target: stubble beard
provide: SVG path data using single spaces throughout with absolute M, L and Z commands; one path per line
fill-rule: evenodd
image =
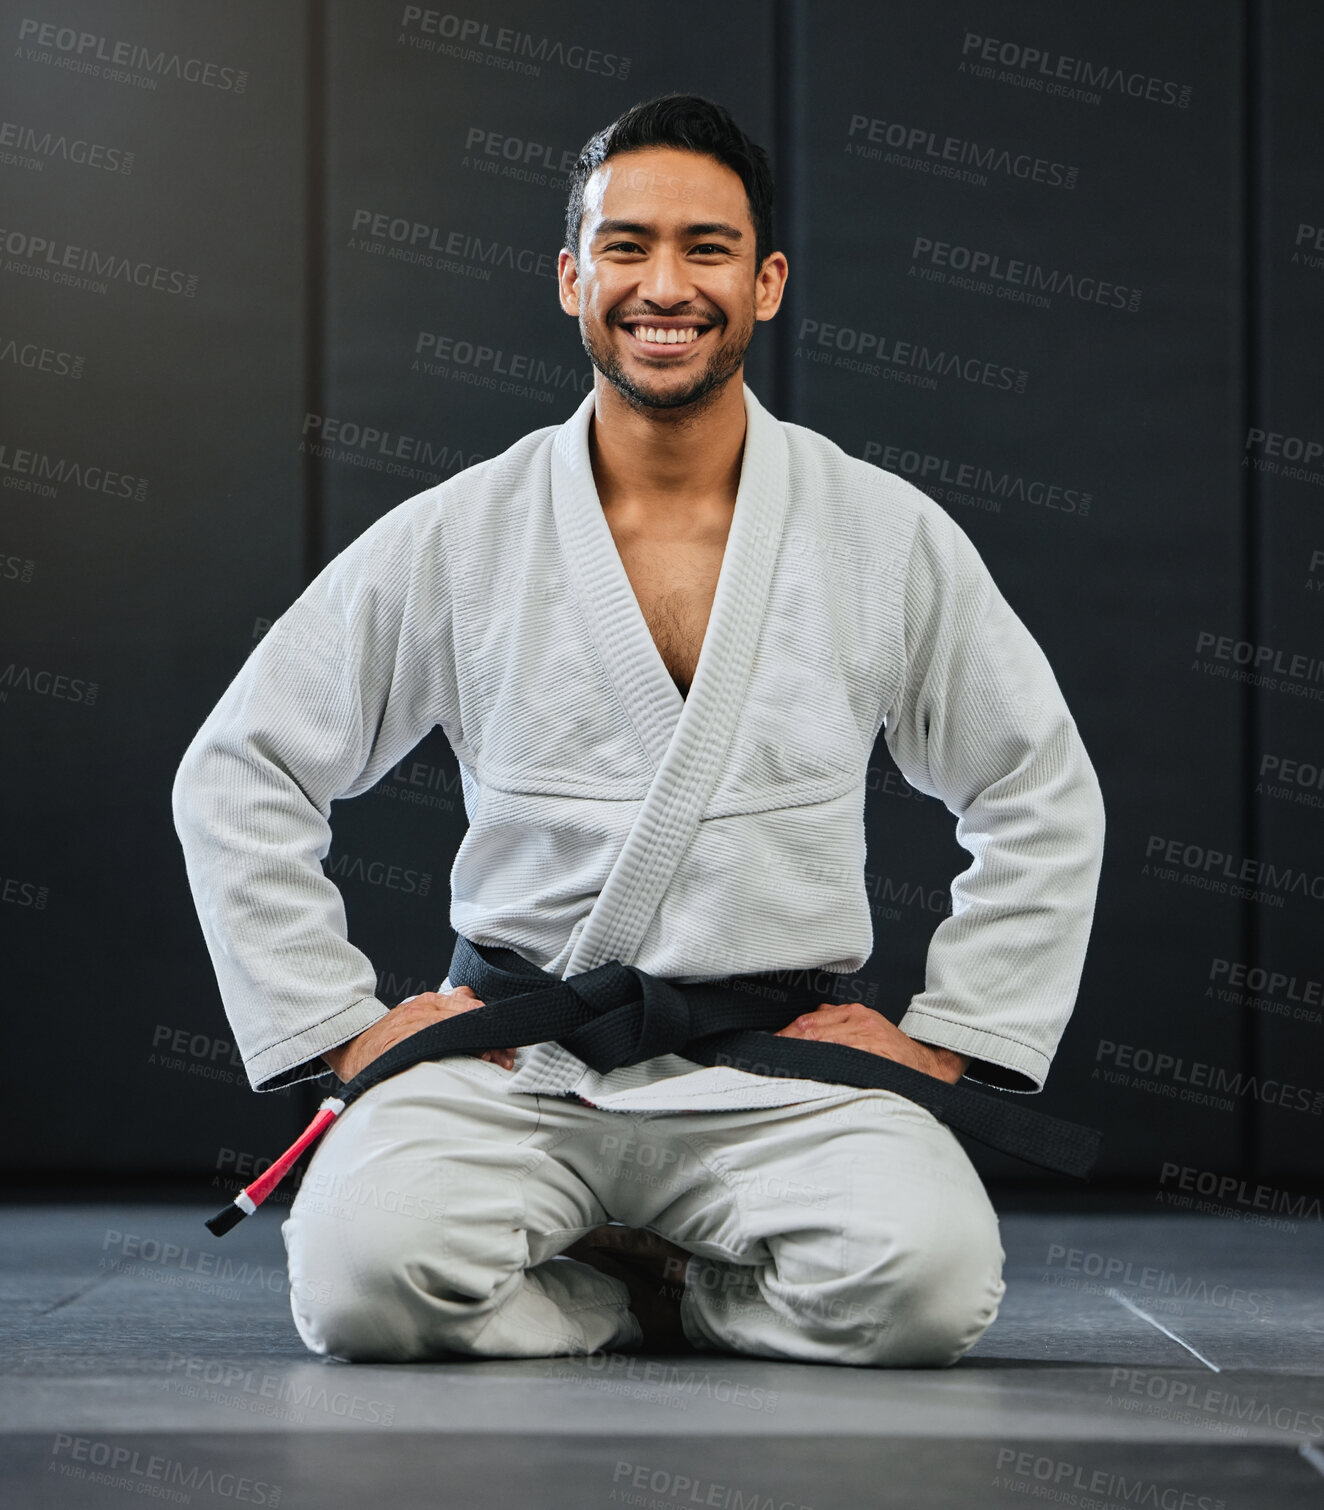
M 678 419 L 697 418 L 715 401 L 722 388 L 741 368 L 753 334 L 754 322 L 751 317 L 747 328 L 739 330 L 734 338 L 719 343 L 702 370 L 689 384 L 663 394 L 635 383 L 612 348 L 600 350 L 592 340 L 582 312 L 579 321 L 582 344 L 592 363 L 630 406 L 640 413 L 670 412 Z

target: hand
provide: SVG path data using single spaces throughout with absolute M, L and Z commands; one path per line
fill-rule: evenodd
M 928 1045 L 912 1038 L 880 1013 L 857 1002 L 844 1004 L 822 1003 L 815 1011 L 804 1014 L 773 1036 L 833 1042 L 865 1050 L 916 1069 L 949 1083 L 959 1081 L 971 1059 L 948 1049 Z
M 427 1026 L 484 1005 L 466 985 L 448 993 L 426 992 L 407 999 L 354 1038 L 336 1048 L 323 1051 L 321 1056 L 342 1082 L 348 1082 L 389 1049 Z M 510 1049 L 484 1051 L 479 1057 L 509 1070 L 514 1068 L 514 1051 Z

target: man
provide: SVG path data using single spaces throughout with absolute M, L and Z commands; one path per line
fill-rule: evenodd
M 564 980 L 614 958 L 678 983 L 805 968 L 843 987 L 778 1035 L 852 1046 L 953 1083 L 963 1076 L 1017 1091 L 1040 1089 L 1078 988 L 1098 880 L 1103 824 L 1098 784 L 1047 662 L 954 522 L 923 493 L 808 430 L 772 418 L 742 381 L 754 325 L 775 317 L 789 269 L 772 244 L 768 161 L 718 105 L 687 95 L 635 106 L 587 145 L 574 175 L 558 288 L 595 368 L 595 387 L 574 415 L 388 512 L 324 569 L 257 647 L 189 747 L 174 786 L 176 824 L 224 1001 L 254 1086 L 271 1089 L 331 1068 L 346 1082 L 422 1027 L 484 1005 L 469 989 L 443 985 L 388 1010 L 367 959 L 347 941 L 340 895 L 322 872 L 331 800 L 363 794 L 439 722 L 460 760 L 469 826 L 452 870 L 452 924 L 461 936 Z M 311 1349 L 352 1359 L 533 1356 L 659 1346 L 876 1366 L 950 1365 L 984 1334 L 1004 1292 L 997 1216 L 949 1127 L 906 1095 L 662 1056 L 599 1073 L 554 1041 L 419 1064 L 380 1082 L 349 1107 L 315 1155 L 285 1225 L 296 1326 Z M 973 858 L 931 943 L 926 980 L 898 1026 L 853 998 L 872 945 L 862 818 L 867 764 L 879 730 L 912 785 L 945 801 Z

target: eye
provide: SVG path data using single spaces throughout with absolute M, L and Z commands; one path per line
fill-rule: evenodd
M 725 253 L 729 250 L 726 246 L 715 243 L 708 243 L 706 244 L 701 244 L 693 248 L 694 251 L 707 254 L 715 252 L 720 253 Z
M 604 252 L 619 250 L 628 250 L 640 252 L 644 249 L 637 243 L 625 241 L 621 241 L 608 244 L 603 249 Z

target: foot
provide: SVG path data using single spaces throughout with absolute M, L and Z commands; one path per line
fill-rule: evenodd
M 639 1351 L 665 1353 L 696 1351 L 684 1333 L 680 1318 L 680 1305 L 684 1292 L 684 1276 L 690 1253 L 649 1230 L 617 1225 L 606 1225 L 593 1229 L 563 1251 L 564 1256 L 574 1258 L 624 1282 L 630 1294 L 630 1310 L 639 1321 L 645 1335 Z

